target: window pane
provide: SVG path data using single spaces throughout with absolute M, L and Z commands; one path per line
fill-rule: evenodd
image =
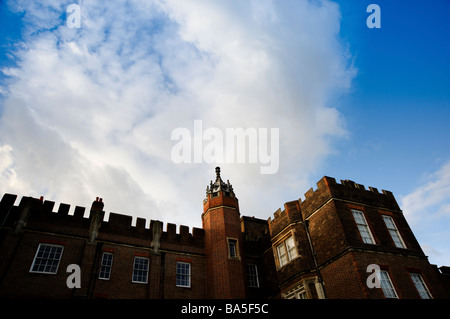
M 257 266 L 253 264 L 247 264 L 247 268 L 248 286 L 251 287 L 259 287 L 259 281 L 258 277 Z
M 285 265 L 288 261 L 287 259 L 285 247 L 283 242 L 282 244 L 278 245 L 277 248 L 278 255 L 280 264 L 281 267 Z
M 149 261 L 148 258 L 136 257 L 135 257 L 133 270 L 133 274 L 132 281 L 134 282 L 143 283 L 147 283 L 148 277 L 148 265 Z
M 422 276 L 419 274 L 414 273 L 410 273 L 411 278 L 414 283 L 417 290 L 419 294 L 422 299 L 430 299 L 432 298 L 430 293 L 423 280 Z
M 374 241 L 367 223 L 362 212 L 356 210 L 352 210 L 353 215 L 362 239 L 364 243 L 370 244 L 374 244 Z
M 368 228 L 366 225 L 357 225 L 361 236 L 364 243 L 373 244 L 373 241 Z
M 46 244 L 39 244 L 30 272 L 38 272 L 55 274 L 56 273 L 62 256 L 63 246 L 54 245 Z
M 293 258 L 297 257 L 297 251 L 294 242 L 294 238 L 291 236 L 285 241 L 289 259 L 290 260 L 295 259 Z
M 401 248 L 406 248 L 406 247 L 403 241 L 393 220 L 390 216 L 383 215 L 383 219 L 389 232 L 394 243 L 396 247 Z
M 395 290 L 389 277 L 388 271 L 382 270 L 380 272 L 380 282 L 382 290 L 386 298 L 398 298 L 396 294 Z
M 357 224 L 361 224 L 365 225 L 365 220 L 364 220 L 362 212 L 358 211 L 353 211 L 353 215 L 355 220 Z
M 177 262 L 176 269 L 176 285 L 182 287 L 190 287 L 190 272 L 191 264 L 189 263 L 181 262 Z
M 399 235 L 398 231 L 394 230 L 389 230 L 389 232 L 392 238 L 394 243 L 397 248 L 405 248 L 404 244 Z
M 389 216 L 383 215 L 383 219 L 388 229 L 396 229 L 396 228 L 391 217 Z
M 235 258 L 237 257 L 236 248 L 236 241 L 231 239 L 228 240 L 229 250 L 229 257 L 231 258 Z
M 299 299 L 307 299 L 306 291 L 304 290 L 302 290 L 294 296 L 296 297 L 294 298 Z
M 109 280 L 111 272 L 113 255 L 110 253 L 108 253 L 104 252 L 102 258 L 101 265 L 99 273 L 99 278 L 102 279 Z

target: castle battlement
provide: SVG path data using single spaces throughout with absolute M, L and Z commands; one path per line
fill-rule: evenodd
M 385 195 L 390 197 L 394 197 L 393 196 L 392 192 L 387 190 L 382 189 L 380 194 L 377 188 L 369 186 L 367 190 L 364 185 L 355 182 L 351 180 L 340 180 L 340 183 L 337 183 L 335 178 L 326 176 L 324 176 L 321 180 L 316 183 L 317 187 L 315 192 L 312 187 L 304 194 L 306 200 L 314 196 L 317 191 L 321 191 L 324 187 L 325 188 L 336 190 L 340 188 L 343 189 L 352 189 L 369 192 L 375 194 L 381 195 Z
M 136 224 L 132 226 L 133 216 L 110 212 L 107 219 L 103 210 L 103 200 L 97 197 L 92 204 L 88 217 L 85 217 L 87 207 L 75 206 L 73 214 L 69 214 L 71 205 L 61 202 L 55 212 L 55 201 L 46 200 L 42 197 L 38 199 L 31 197 L 23 196 L 18 205 L 15 206 L 18 196 L 14 194 L 5 193 L 0 203 L 0 226 L 5 226 L 14 227 L 16 232 L 21 232 L 24 227 L 35 230 L 51 228 L 54 231 L 60 233 L 90 237 L 93 229 L 97 229 L 99 238 L 106 237 L 107 234 L 114 234 L 114 236 L 119 236 L 152 240 L 156 232 L 158 237 L 161 237 L 164 242 L 173 243 L 193 244 L 203 246 L 204 230 L 199 228 L 192 228 L 192 233 L 188 226 L 180 225 L 177 232 L 177 225 L 168 222 L 166 226 L 166 231 L 163 231 L 163 222 L 151 219 L 148 224 L 145 218 L 136 217 Z M 98 225 L 93 226 L 94 222 Z M 94 215 L 98 215 L 97 219 Z
M 357 203 L 372 203 L 377 206 L 392 210 L 400 210 L 400 209 L 391 191 L 381 190 L 381 194 L 376 187 L 368 187 L 368 189 L 363 185 L 350 180 L 341 180 L 339 184 L 335 178 L 325 176 L 316 183 L 317 189 L 310 188 L 304 195 L 304 199 L 298 199 L 298 201 L 291 201 L 284 204 L 284 210 L 279 209 L 273 214 L 274 218 L 269 218 L 268 221 L 271 231 L 276 233 L 275 229 L 281 229 L 291 223 L 306 219 L 311 214 L 322 205 L 332 198 L 339 199 L 343 199 Z
M 332 198 L 339 200 L 344 200 L 348 202 L 359 203 L 363 203 L 366 205 L 371 205 L 384 208 L 390 210 L 400 210 L 400 209 L 391 191 L 383 190 L 380 193 L 376 187 L 368 187 L 368 189 L 363 185 L 350 180 L 341 180 L 341 184 L 336 182 L 335 178 L 325 176 L 318 182 L 316 191 L 311 188 L 305 193 L 305 199 L 303 200 L 299 199 L 300 206 L 303 217 L 305 219 L 327 201 Z
M 284 210 L 279 209 L 273 213 L 274 217 L 273 221 L 269 216 L 268 222 L 271 234 L 276 234 L 286 226 L 292 223 L 294 223 L 302 220 L 301 212 L 298 201 L 291 201 L 284 204 Z

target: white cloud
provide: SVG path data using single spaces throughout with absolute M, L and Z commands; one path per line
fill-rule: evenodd
M 435 172 L 429 175 L 424 182 L 409 194 L 400 197 L 400 206 L 403 210 L 406 218 L 415 233 L 425 252 L 429 257 L 431 263 L 435 263 L 439 265 L 450 265 L 450 250 L 448 246 L 450 239 L 450 233 L 448 230 L 448 224 L 450 220 L 450 162 L 446 162 Z
M 450 217 L 450 166 L 450 162 L 447 162 L 437 171 L 431 174 L 423 184 L 418 187 L 411 193 L 401 197 L 401 205 L 407 217 L 413 222 L 421 223 L 425 220 L 435 219 L 442 217 Z
M 259 164 L 223 164 L 222 175 L 232 183 L 240 201 L 241 213 L 266 219 L 286 201 L 298 198 L 311 186 L 308 176 L 333 149 L 331 140 L 346 135 L 344 121 L 329 99 L 348 89 L 355 72 L 348 64 L 348 54 L 339 41 L 340 12 L 336 4 L 326 1 L 198 1 L 116 1 L 112 2 L 82 1 L 81 29 L 69 29 L 61 18 L 69 2 L 16 1 L 18 10 L 26 10 L 27 27 L 23 48 L 17 52 L 18 69 L 8 70 L 14 78 L 9 84 L 0 126 L 2 153 L 1 192 L 17 191 L 19 195 L 43 195 L 53 200 L 88 206 L 97 195 L 104 198 L 106 210 L 199 227 L 205 188 L 214 175 L 214 164 L 174 164 L 171 160 L 171 132 L 179 126 L 192 130 L 194 119 L 201 119 L 206 127 L 280 128 L 280 171 L 274 175 L 259 175 Z

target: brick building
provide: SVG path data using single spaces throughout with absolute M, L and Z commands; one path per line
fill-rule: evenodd
M 305 195 L 305 199 L 286 203 L 283 210 L 275 211 L 273 219 L 264 220 L 240 215 L 238 200 L 230 183 L 222 180 L 219 168 L 216 168 L 216 179 L 207 188 L 202 217 L 202 229 L 178 226 L 168 223 L 164 229 L 162 222 L 151 219 L 148 227 L 145 219 L 138 218 L 132 227 L 132 216 L 110 213 L 106 222 L 103 199 L 98 198 L 93 202 L 87 217 L 83 207 L 75 207 L 73 214 L 69 214 L 69 205 L 61 203 L 54 213 L 55 202 L 24 196 L 16 207 L 17 195 L 5 194 L 0 203 L 0 296 L 22 298 L 172 298 L 180 299 L 203 298 L 400 298 L 449 298 L 449 268 L 430 265 L 407 223 L 392 193 L 362 186 L 351 181 L 336 182 L 334 178 L 324 177 L 318 182 L 316 190 L 310 189 Z M 368 288 L 369 267 L 377 267 L 376 288 Z M 79 266 L 80 287 L 68 285 L 76 272 L 72 265 Z

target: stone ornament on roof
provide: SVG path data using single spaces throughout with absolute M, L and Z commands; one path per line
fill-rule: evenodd
M 216 167 L 215 169 L 216 175 L 216 179 L 214 183 L 211 180 L 209 186 L 207 186 L 206 193 L 207 195 L 211 193 L 212 197 L 218 196 L 218 192 L 223 191 L 226 195 L 230 196 L 234 196 L 234 191 L 232 186 L 229 181 L 228 179 L 226 183 L 221 179 L 220 172 L 220 167 Z

